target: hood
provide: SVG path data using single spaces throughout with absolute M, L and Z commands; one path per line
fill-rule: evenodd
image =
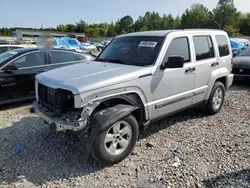
M 112 63 L 107 63 L 94 61 L 87 63 L 80 63 L 56 69 L 36 75 L 36 80 L 40 83 L 53 88 L 59 88 L 72 91 L 74 95 L 77 94 L 97 89 L 128 81 L 136 79 L 140 76 L 148 74 L 151 74 L 151 67 L 141 67 L 125 65 L 118 64 Z
M 250 70 L 250 56 L 236 56 L 233 60 L 233 67 L 236 68 L 249 68 Z

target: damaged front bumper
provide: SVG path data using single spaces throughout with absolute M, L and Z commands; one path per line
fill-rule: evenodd
M 64 119 L 56 116 L 54 112 L 49 111 L 48 109 L 37 102 L 34 102 L 30 110 L 31 113 L 35 113 L 37 114 L 54 129 L 57 131 L 80 131 L 86 127 L 87 121 L 88 120 L 81 120 L 83 119 L 75 120 Z

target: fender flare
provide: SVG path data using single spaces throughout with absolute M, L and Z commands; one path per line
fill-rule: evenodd
M 210 94 L 213 88 L 214 84 L 216 80 L 223 77 L 227 77 L 229 74 L 228 70 L 225 66 L 224 68 L 220 68 L 215 70 L 211 73 L 210 78 L 207 85 L 209 86 L 206 93 L 205 100 L 208 100 L 210 96 Z M 227 84 L 227 79 L 226 82 Z
M 92 148 L 93 144 L 98 136 L 111 127 L 111 125 L 123 118 L 127 116 L 140 107 L 122 104 L 118 104 L 113 107 L 103 109 L 97 112 L 91 116 L 87 131 L 84 128 L 80 133 L 80 145 L 86 155 L 89 156 L 92 150 Z

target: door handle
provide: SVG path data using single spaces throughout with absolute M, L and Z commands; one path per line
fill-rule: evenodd
M 218 66 L 219 64 L 219 62 L 213 62 L 211 65 L 211 67 Z
M 195 68 L 189 68 L 185 70 L 186 73 L 193 72 L 197 69 Z

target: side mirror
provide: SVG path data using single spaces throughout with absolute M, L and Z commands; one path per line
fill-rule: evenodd
M 163 62 L 162 66 L 161 64 L 161 69 L 172 68 L 182 68 L 184 64 L 184 58 L 181 56 L 170 56 L 167 61 L 168 62 Z
M 14 64 L 10 65 L 7 65 L 7 66 L 3 68 L 3 70 L 8 71 L 13 71 L 18 70 L 18 66 L 16 65 L 12 65 Z

